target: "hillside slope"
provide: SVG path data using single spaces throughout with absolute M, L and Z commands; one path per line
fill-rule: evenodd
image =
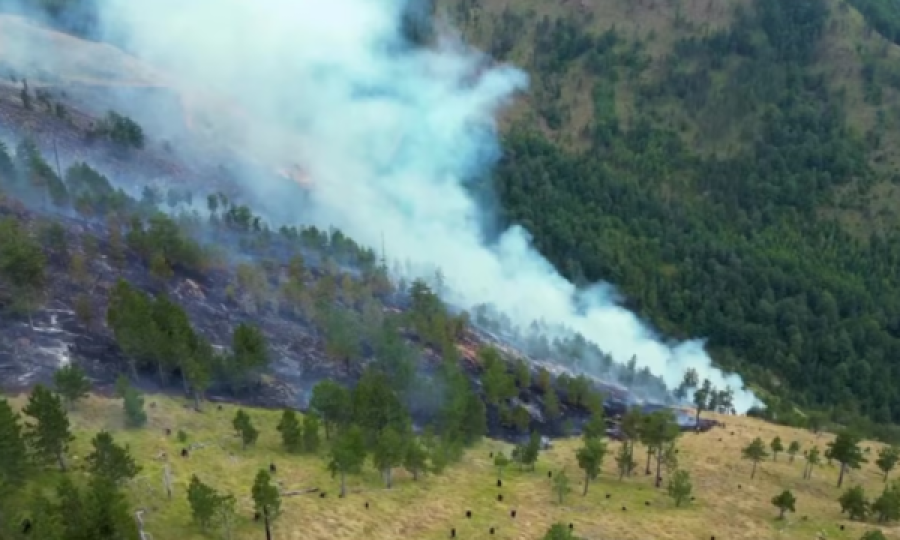
M 436 3 L 435 10 L 461 29 L 466 38 L 501 59 L 529 70 L 531 90 L 507 119 L 506 156 L 494 177 L 507 221 L 525 223 L 541 249 L 569 278 L 583 282 L 605 280 L 620 286 L 629 303 L 671 336 L 707 336 L 715 359 L 726 368 L 737 369 L 776 398 L 770 400 L 783 419 L 792 409 L 777 398 L 807 407 L 827 409 L 843 422 L 861 413 L 879 422 L 900 421 L 900 392 L 889 382 L 900 375 L 894 359 L 899 352 L 900 285 L 894 272 L 900 256 L 898 239 L 897 128 L 900 123 L 900 48 L 854 7 L 868 2 L 744 0 L 624 0 L 564 1 L 449 0 Z

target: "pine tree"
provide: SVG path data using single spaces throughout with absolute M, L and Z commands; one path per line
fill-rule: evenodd
M 19 414 L 15 413 L 7 400 L 0 397 L 0 498 L 4 497 L 7 491 L 16 489 L 24 483 L 27 473 L 27 451 Z
M 585 473 L 583 495 L 586 496 L 588 492 L 589 482 L 598 476 L 602 468 L 603 460 L 607 452 L 607 446 L 605 442 L 598 438 L 589 438 L 584 441 L 584 446 L 576 451 L 576 456 L 579 466 Z
M 406 470 L 413 475 L 413 480 L 418 482 L 419 475 L 427 470 L 428 453 L 422 442 L 414 438 L 407 442 L 405 454 L 403 458 L 403 465 Z
M 886 483 L 887 481 L 889 473 L 895 468 L 900 458 L 900 447 L 892 446 L 887 446 L 880 449 L 878 455 L 876 462 L 876 464 L 883 473 L 883 479 Z
M 796 456 L 799 452 L 801 448 L 799 441 L 792 441 L 789 446 L 787 450 L 789 457 L 789 463 L 793 463 Z
M 850 520 L 864 520 L 869 514 L 871 507 L 870 502 L 861 486 L 854 486 L 843 493 L 838 500 L 841 507 L 841 513 L 847 513 Z
M 69 444 L 74 438 L 71 433 L 69 421 L 60 398 L 52 393 L 42 385 L 36 385 L 32 391 L 27 404 L 22 411 L 25 415 L 34 419 L 36 423 L 29 423 L 26 427 L 25 439 L 38 455 L 44 459 L 57 461 L 61 470 L 66 471 L 65 455 L 69 449 Z
M 377 439 L 373 451 L 372 460 L 375 467 L 382 472 L 385 480 L 385 485 L 389 490 L 392 486 L 392 469 L 398 466 L 402 465 L 404 456 L 406 451 L 404 438 L 397 430 L 390 426 L 382 430 Z
M 249 445 L 254 444 L 258 437 L 259 433 L 257 429 L 252 424 L 252 422 L 248 414 L 242 409 L 238 409 L 233 420 L 233 426 L 235 430 L 240 437 L 242 442 L 242 448 L 245 449 Z
M 776 436 L 770 443 L 770 447 L 772 451 L 773 461 L 777 461 L 778 454 L 784 450 L 784 447 L 780 437 Z
M 220 498 L 216 490 L 200 481 L 196 475 L 192 475 L 190 483 L 188 487 L 187 494 L 188 501 L 191 509 L 193 519 L 202 529 L 206 530 L 212 523 L 218 509 Z
M 365 440 L 361 430 L 358 426 L 352 425 L 339 432 L 332 446 L 329 457 L 328 468 L 332 475 L 340 475 L 342 497 L 346 495 L 346 475 L 359 473 L 366 457 L 366 451 Z
M 813 468 L 821 463 L 821 453 L 817 446 L 815 446 L 805 453 L 806 460 L 803 478 L 806 479 L 810 479 L 812 474 Z
M 64 523 L 64 516 L 60 512 L 57 506 L 46 497 L 40 489 L 34 489 L 29 497 L 28 510 L 32 527 L 30 532 L 30 536 L 41 540 L 66 540 L 66 529 Z
M 289 409 L 283 411 L 282 417 L 278 424 L 277 429 L 281 435 L 283 445 L 288 452 L 295 453 L 300 452 L 303 448 L 303 434 L 300 423 L 295 412 Z M 235 428 L 240 430 L 236 423 Z
M 784 490 L 783 492 L 772 499 L 772 504 L 778 508 L 780 512 L 779 515 L 779 519 L 783 519 L 786 511 L 794 512 L 796 511 L 795 507 L 796 499 L 790 490 Z
M 84 499 L 88 537 L 92 540 L 140 540 L 140 535 L 126 497 L 110 479 L 100 476 L 92 476 L 88 484 Z
M 329 380 L 323 380 L 314 386 L 310 402 L 310 409 L 318 413 L 324 424 L 326 440 L 330 439 L 334 430 L 348 421 L 351 413 L 351 399 L 349 391 L 341 385 Z
M 128 446 L 123 447 L 116 444 L 110 434 L 105 431 L 101 431 L 92 439 L 93 450 L 85 459 L 90 472 L 96 475 L 104 477 L 119 485 L 124 481 L 133 478 L 143 469 L 136 464 L 130 453 Z
M 70 407 L 77 401 L 87 396 L 91 388 L 90 382 L 87 378 L 83 369 L 76 365 L 71 363 L 56 371 L 53 376 L 57 392 L 64 398 L 68 407 Z
M 767 457 L 768 455 L 765 445 L 761 438 L 757 437 L 746 447 L 742 449 L 742 458 L 750 460 L 754 463 L 753 464 L 751 475 L 751 479 L 754 478 L 758 463 Z
M 553 487 L 554 491 L 557 495 L 559 504 L 562 504 L 564 500 L 564 496 L 570 491 L 569 482 L 565 469 L 563 469 L 553 476 Z
M 271 484 L 271 477 L 268 471 L 264 469 L 260 469 L 257 474 L 251 492 L 254 503 L 255 510 L 261 514 L 266 514 L 271 521 L 279 515 L 281 507 L 281 498 L 277 487 Z
M 845 473 L 848 468 L 859 469 L 862 463 L 868 462 L 863 455 L 859 445 L 861 439 L 858 435 L 848 430 L 845 430 L 838 433 L 835 439 L 828 444 L 828 450 L 826 454 L 840 463 L 840 471 L 837 483 L 839 489 L 842 485 Z
M 667 489 L 668 495 L 674 500 L 676 507 L 680 507 L 683 502 L 689 499 L 691 495 L 693 486 L 688 472 L 683 470 L 677 470 L 670 480 Z
M 320 423 L 318 415 L 312 412 L 308 412 L 303 418 L 302 435 L 302 445 L 305 452 L 313 454 L 318 451 L 320 444 Z

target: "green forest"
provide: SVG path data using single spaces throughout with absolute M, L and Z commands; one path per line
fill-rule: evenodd
M 609 281 L 622 289 L 632 307 L 668 335 L 683 338 L 703 336 L 717 364 L 736 371 L 769 394 L 772 411 L 823 410 L 844 423 L 861 414 L 881 424 L 900 421 L 900 392 L 893 383 L 900 374 L 895 358 L 900 354 L 900 284 L 895 276 L 900 249 L 894 221 L 887 213 L 855 227 L 846 216 L 855 211 L 866 212 L 875 189 L 898 182 L 895 169 L 872 158 L 894 128 L 896 104 L 888 100 L 900 82 L 890 71 L 885 51 L 854 66 L 866 91 L 865 100 L 878 110 L 877 124 L 864 133 L 850 123 L 854 111 L 821 65 L 821 53 L 831 27 L 839 26 L 849 7 L 822 0 L 738 2 L 727 25 L 699 28 L 673 12 L 675 35 L 638 37 L 611 22 L 567 15 L 540 15 L 539 9 L 506 7 L 492 14 L 489 0 L 464 1 L 451 7 L 469 37 L 499 57 L 526 67 L 533 78 L 527 111 L 514 114 L 504 135 L 504 156 L 493 177 L 507 223 L 521 223 L 534 234 L 537 247 L 569 278 L 578 282 Z M 900 17 L 895 2 L 850 1 L 877 31 L 894 40 Z M 649 50 L 665 36 L 671 43 L 655 64 Z M 591 101 L 586 123 L 576 102 L 566 97 L 574 93 Z M 622 114 L 622 101 L 634 103 L 628 114 Z

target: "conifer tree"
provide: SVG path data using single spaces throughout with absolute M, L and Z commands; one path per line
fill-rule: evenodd
M 271 484 L 271 477 L 269 472 L 264 469 L 260 469 L 257 474 L 251 492 L 254 503 L 255 510 L 262 515 L 265 514 L 269 520 L 273 520 L 279 515 L 281 508 L 281 498 L 277 487 Z
M 124 481 L 133 478 L 143 469 L 135 463 L 127 445 L 123 447 L 116 444 L 110 434 L 104 430 L 96 435 L 92 441 L 93 450 L 85 459 L 90 472 L 96 475 L 104 477 L 119 485 Z
M 34 387 L 27 403 L 23 410 L 24 414 L 35 421 L 26 425 L 25 439 L 29 442 L 30 447 L 41 457 L 48 460 L 56 460 L 61 470 L 66 471 L 65 456 L 69 448 L 69 444 L 74 438 L 70 431 L 70 424 L 60 398 L 51 392 L 45 386 L 39 384 Z
M 88 395 L 91 385 L 83 369 L 76 365 L 71 363 L 59 369 L 54 374 L 54 383 L 57 391 L 64 399 L 68 407 L 71 407 L 74 403 Z
M 27 451 L 22 426 L 20 422 L 20 416 L 14 412 L 8 401 L 0 397 L 0 498 L 4 497 L 7 491 L 16 489 L 24 483 L 27 473 Z
M 235 430 L 240 437 L 242 442 L 242 448 L 245 449 L 249 445 L 254 444 L 257 439 L 259 434 L 258 430 L 254 427 L 248 414 L 242 409 L 238 409 L 233 420 L 233 426 Z
M 277 429 L 281 435 L 283 445 L 288 452 L 297 453 L 303 449 L 303 432 L 299 421 L 294 410 L 286 409 L 283 413 L 278 425 Z M 235 427 L 240 432 L 236 423 Z
M 319 434 L 320 428 L 319 416 L 312 412 L 309 412 L 304 416 L 302 430 L 302 440 L 303 450 L 308 453 L 315 453 L 318 451 L 320 444 L 320 438 Z
M 393 468 L 402 465 L 406 450 L 403 436 L 395 429 L 391 425 L 382 430 L 377 439 L 373 449 L 372 461 L 374 465 L 384 475 L 385 485 L 389 490 L 392 486 L 392 472 Z
M 366 449 L 365 440 L 361 429 L 357 425 L 352 425 L 339 432 L 332 446 L 329 457 L 328 468 L 332 475 L 340 475 L 342 497 L 346 495 L 346 475 L 359 473 L 366 457 Z
M 768 455 L 765 445 L 761 438 L 757 437 L 746 447 L 742 449 L 742 458 L 752 461 L 753 465 L 751 475 L 751 479 L 754 478 L 758 463 L 767 457 Z
M 583 470 L 585 475 L 584 482 L 583 496 L 587 496 L 590 481 L 597 478 L 602 468 L 603 460 L 607 452 L 607 446 L 605 442 L 598 438 L 589 438 L 584 441 L 583 447 L 577 450 L 576 455 L 579 467 Z

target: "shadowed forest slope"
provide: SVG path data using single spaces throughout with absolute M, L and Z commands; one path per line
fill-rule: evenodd
M 523 223 L 534 234 L 537 245 L 568 277 L 584 283 L 604 279 L 620 287 L 630 305 L 672 336 L 707 336 L 709 348 L 722 367 L 738 370 L 770 394 L 771 409 L 788 422 L 794 407 L 827 409 L 841 422 L 861 414 L 881 423 L 900 420 L 900 392 L 890 382 L 898 377 L 900 286 L 894 273 L 900 252 L 896 230 L 898 220 L 897 129 L 900 118 L 900 75 L 894 29 L 900 20 L 890 1 L 663 0 L 541 1 L 464 0 L 436 2 L 435 11 L 453 22 L 467 39 L 499 58 L 527 68 L 532 78 L 530 93 L 506 119 L 505 156 L 494 178 L 507 221 Z

